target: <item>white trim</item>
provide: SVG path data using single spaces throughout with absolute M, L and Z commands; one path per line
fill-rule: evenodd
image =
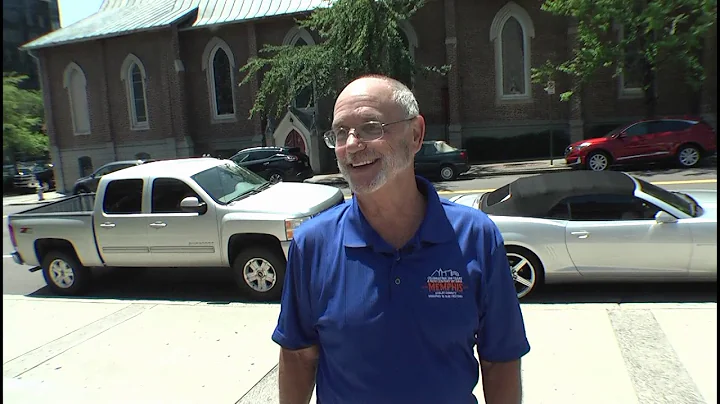
M 207 44 L 204 50 L 202 58 L 202 70 L 206 72 L 206 79 L 208 87 L 208 94 L 210 106 L 211 123 L 229 122 L 233 122 L 237 121 L 236 114 L 237 109 L 236 102 L 235 75 L 234 73 L 236 65 L 234 55 L 227 43 L 218 37 L 213 37 Z M 230 68 L 230 79 L 232 95 L 233 109 L 233 113 L 219 115 L 217 112 L 217 97 L 215 85 L 213 60 L 216 53 L 221 49 L 224 51 L 229 60 Z
M 309 45 L 314 45 L 317 43 L 312 36 L 307 30 L 303 28 L 298 26 L 294 26 L 287 32 L 283 40 L 283 45 L 294 45 L 298 39 L 302 39 Z
M 295 114 L 290 111 L 289 110 L 278 124 L 272 136 L 274 145 L 281 147 L 285 145 L 285 141 L 290 132 L 294 129 L 300 134 L 305 144 L 305 152 L 310 160 L 312 167 L 316 168 L 319 167 L 319 162 L 316 158 L 316 148 L 311 141 L 312 140 L 310 128 L 307 128 L 299 118 Z
M 120 79 L 125 82 L 127 103 L 131 130 L 137 131 L 149 129 L 149 121 L 147 97 L 147 88 L 146 84 L 147 80 L 144 64 L 134 54 L 130 53 L 123 62 L 120 72 Z M 134 65 L 139 68 L 142 80 L 142 86 L 145 117 L 145 122 L 138 122 L 135 100 L 135 97 L 131 71 Z
M 75 135 L 87 135 L 91 134 L 91 123 L 89 107 L 87 96 L 87 81 L 84 72 L 80 66 L 74 62 L 70 62 L 66 67 L 63 74 L 63 87 L 67 90 L 71 115 L 71 119 L 73 127 L 73 131 Z M 85 100 L 84 107 L 87 118 L 87 131 L 78 131 L 77 128 L 78 125 L 76 121 L 76 106 L 73 100 L 72 92 L 73 89 L 71 83 L 70 77 L 73 71 L 77 71 L 82 82 L 84 97 Z
M 410 22 L 406 20 L 399 21 L 399 27 L 404 33 L 408 41 L 409 47 L 409 51 L 412 59 L 415 60 L 415 53 L 418 46 L 418 39 L 417 34 L 414 28 Z
M 496 79 L 496 101 L 499 103 L 532 103 L 531 62 L 532 55 L 531 48 L 531 39 L 535 37 L 535 30 L 533 22 L 526 10 L 514 2 L 510 1 L 498 11 L 493 20 L 490 29 L 490 41 L 494 43 Z M 511 17 L 515 18 L 521 26 L 523 34 L 524 66 L 524 90 L 522 94 L 503 94 L 503 83 L 502 37 L 502 31 L 507 21 Z

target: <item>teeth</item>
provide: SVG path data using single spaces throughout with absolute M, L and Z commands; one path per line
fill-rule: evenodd
M 369 161 L 364 161 L 352 164 L 353 167 L 358 167 L 366 165 L 373 163 L 373 161 L 371 161 L 367 160 Z

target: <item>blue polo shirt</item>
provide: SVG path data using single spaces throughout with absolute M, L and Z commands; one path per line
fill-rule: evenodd
M 364 218 L 355 199 L 334 208 L 304 223 L 295 233 L 290 249 L 279 320 L 272 337 L 282 348 L 295 349 L 318 345 L 320 352 L 316 383 L 318 404 L 344 403 L 414 403 L 478 403 L 472 392 L 479 379 L 479 365 L 472 350 L 476 347 L 480 358 L 497 362 L 517 360 L 529 352 L 522 316 L 500 232 L 491 220 L 481 211 L 440 199 L 433 186 L 421 177 L 417 177 L 418 189 L 427 197 L 427 213 L 417 233 L 404 248 L 397 250 L 383 240 Z

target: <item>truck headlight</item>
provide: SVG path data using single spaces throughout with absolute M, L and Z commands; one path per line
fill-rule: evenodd
M 293 238 L 294 230 L 301 224 L 305 221 L 311 218 L 309 217 L 303 217 L 299 218 L 287 219 L 285 221 L 285 226 L 286 236 L 287 240 L 292 240 Z

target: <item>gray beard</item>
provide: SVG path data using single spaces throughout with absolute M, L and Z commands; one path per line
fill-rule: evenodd
M 352 161 L 348 158 L 345 162 L 337 161 L 339 171 L 348 184 L 351 191 L 355 194 L 366 194 L 374 192 L 378 190 L 401 171 L 409 167 L 413 162 L 412 153 L 410 150 L 410 145 L 408 141 L 403 139 L 398 144 L 397 153 L 394 158 L 380 157 L 378 162 L 382 165 L 378 174 L 368 184 L 357 184 L 353 182 L 349 172 L 347 161 Z

